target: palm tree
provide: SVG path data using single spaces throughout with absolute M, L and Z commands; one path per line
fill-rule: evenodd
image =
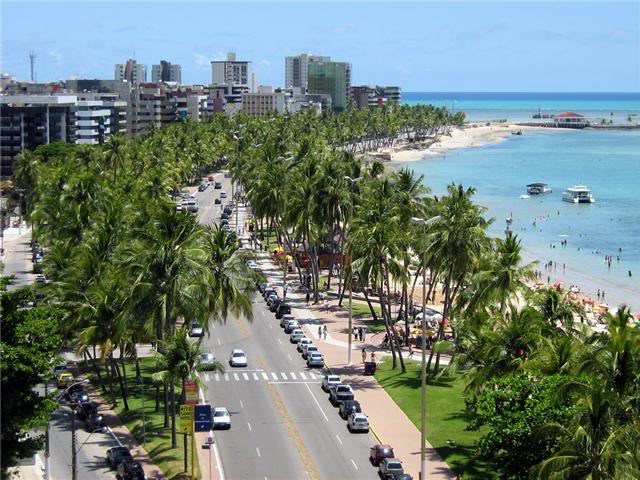
M 574 316 L 582 310 L 568 298 L 566 293 L 559 292 L 558 290 L 550 288 L 544 288 L 534 295 L 533 303 L 536 307 L 543 315 L 550 327 L 571 331 L 574 327 Z
M 117 134 L 110 137 L 109 141 L 105 144 L 105 160 L 107 165 L 110 165 L 113 171 L 113 181 L 116 182 L 118 168 L 124 169 L 127 159 L 127 139 L 119 134 Z

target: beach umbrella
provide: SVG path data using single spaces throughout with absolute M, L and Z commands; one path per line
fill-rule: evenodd
M 599 303 L 599 307 L 603 309 L 609 309 L 609 305 L 605 303 L 601 303 L 600 305 Z

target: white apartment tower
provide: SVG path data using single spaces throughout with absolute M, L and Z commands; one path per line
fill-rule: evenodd
M 240 61 L 236 60 L 236 54 L 232 52 L 227 54 L 227 59 L 220 61 L 212 61 L 212 83 L 220 85 L 245 85 L 249 87 L 249 91 L 254 92 L 256 84 L 254 72 L 250 61 Z
M 308 66 L 310 62 L 329 62 L 331 57 L 312 55 L 304 53 L 299 55 L 285 57 L 285 88 L 299 87 L 305 90 L 308 88 Z
M 146 66 L 143 64 L 139 64 L 135 59 L 130 59 L 124 64 L 115 64 L 115 74 L 114 76 L 115 80 L 123 81 L 125 80 L 131 83 L 141 83 L 146 82 Z
M 156 64 L 152 66 L 152 83 L 167 82 L 175 82 L 181 85 L 181 66 L 177 64 L 173 64 L 165 60 L 161 60 L 160 64 Z

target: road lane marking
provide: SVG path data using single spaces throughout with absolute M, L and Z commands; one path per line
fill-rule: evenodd
M 223 344 L 222 343 L 219 337 L 216 335 L 217 341 L 219 346 Z
M 280 344 L 282 344 L 282 342 L 280 338 L 277 339 Z
M 247 373 L 243 373 L 243 377 L 246 382 L 247 380 L 248 382 L 249 378 Z
M 229 374 L 227 373 L 225 373 L 224 376 L 225 381 L 229 381 Z
M 233 373 L 234 378 L 237 382 L 239 379 L 239 377 L 237 373 Z
M 239 401 L 241 408 L 244 408 L 243 402 L 240 400 Z
M 273 380 L 278 380 L 278 377 L 276 373 L 275 372 L 271 372 L 271 377 L 272 375 Z
M 205 373 L 204 378 L 205 376 L 205 381 L 208 382 L 210 381 L 210 377 L 208 373 Z
M 283 372 L 280 372 L 282 377 L 283 377 L 284 380 L 288 380 L 288 379 L 287 375 Z
M 256 374 L 258 373 L 253 372 L 253 376 L 254 380 L 258 381 L 259 379 L 258 375 Z
M 220 379 L 220 375 L 216 373 L 215 376 L 215 381 L 219 381 Z
M 258 447 L 256 447 L 257 456 L 260 457 L 261 457 L 261 455 L 260 451 Z
M 267 374 L 268 373 L 262 372 L 262 376 L 264 380 L 269 380 L 269 378 Z
M 358 466 L 357 465 L 353 459 L 351 459 L 351 461 L 355 469 L 358 470 Z
M 287 355 L 290 361 L 293 361 L 291 356 L 288 352 Z
M 327 416 L 320 405 L 317 399 L 309 387 L 309 386 L 306 382 L 305 385 L 307 389 L 312 397 L 318 408 L 321 412 L 323 416 L 327 422 L 329 421 Z
M 252 431 L 252 428 L 250 422 L 247 422 L 248 427 L 249 431 Z
M 343 444 L 343 443 L 339 436 L 336 434 L 336 437 L 339 443 L 342 444 Z
M 306 380 L 307 378 L 304 372 L 300 372 L 300 375 L 303 380 Z
M 290 372 L 290 375 L 293 380 L 297 380 L 295 373 L 296 372 Z
M 316 380 L 318 377 L 312 372 L 309 373 L 309 374 L 311 378 L 311 379 Z

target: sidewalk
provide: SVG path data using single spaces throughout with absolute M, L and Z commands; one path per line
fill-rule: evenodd
M 353 342 L 352 366 L 346 365 L 348 340 L 347 309 L 338 307 L 336 298 L 329 298 L 329 313 L 322 304 L 307 306 L 303 294 L 292 293 L 290 289 L 287 293 L 288 303 L 292 304 L 297 317 L 307 330 L 307 336 L 314 339 L 315 343 L 322 345 L 321 349 L 325 356 L 325 362 L 332 372 L 340 375 L 344 382 L 351 384 L 370 421 L 371 429 L 377 439 L 382 443 L 387 443 L 393 446 L 396 456 L 402 460 L 406 471 L 417 479 L 420 468 L 420 432 L 400 408 L 377 382 L 373 376 L 364 376 L 361 362 L 360 351 L 364 347 L 368 352 L 375 351 L 377 355 L 388 355 L 389 353 L 377 347 L 384 334 L 368 335 L 363 343 Z M 455 478 L 454 474 L 427 441 L 427 474 L 429 478 L 448 479 Z M 258 263 L 271 282 L 282 289 L 282 269 L 275 265 L 267 252 L 258 252 Z M 319 340 L 318 335 L 318 325 L 327 326 L 328 335 L 326 340 Z M 402 356 L 407 357 L 408 353 L 405 349 Z M 291 274 L 289 280 L 294 279 Z

